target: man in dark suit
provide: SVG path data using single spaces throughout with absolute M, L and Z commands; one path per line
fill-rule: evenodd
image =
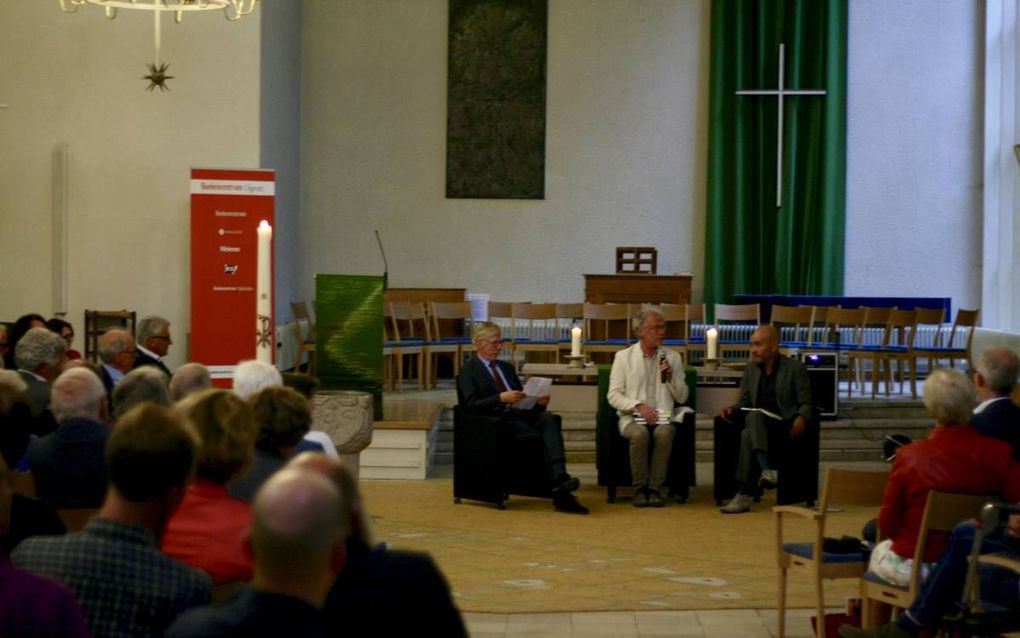
M 579 487 L 579 481 L 566 472 L 564 445 L 559 422 L 546 412 L 549 396 L 545 395 L 537 398 L 537 403 L 529 409 L 516 409 L 511 406 L 526 397 L 513 366 L 497 359 L 503 344 L 500 327 L 492 322 L 483 322 L 475 328 L 473 338 L 476 355 L 463 365 L 457 380 L 458 402 L 470 413 L 501 418 L 511 429 L 514 437 L 522 439 L 540 438 L 544 444 L 555 509 L 569 513 L 586 514 L 590 511 L 578 502 L 572 493 Z
M 978 397 L 981 402 L 974 411 L 970 424 L 984 435 L 1006 441 L 1012 446 L 1014 458 L 1020 461 L 1020 408 L 1012 402 L 1011 395 L 1015 387 L 1020 370 L 1020 357 L 1008 348 L 993 346 L 985 349 L 982 353 L 977 364 L 974 376 L 974 383 Z
M 728 421 L 743 419 L 745 427 L 741 435 L 741 444 L 736 471 L 737 493 L 731 502 L 720 509 L 724 513 L 741 513 L 749 511 L 751 500 L 749 489 L 757 465 L 760 469 L 760 484 L 768 488 L 778 484 L 778 472 L 769 464 L 768 431 L 779 428 L 795 437 L 803 433 L 812 414 L 809 377 L 805 366 L 796 360 L 780 356 L 778 330 L 770 324 L 756 328 L 750 341 L 752 360 L 745 368 L 741 383 L 739 400 L 735 405 L 721 409 L 721 416 Z
M 111 430 L 103 421 L 106 415 L 105 393 L 100 381 L 92 371 L 79 366 L 66 371 L 54 382 L 52 396 L 53 411 L 59 425 L 56 431 L 31 443 L 28 452 L 29 467 L 33 475 L 38 496 L 56 508 L 95 508 L 102 504 L 106 490 L 105 446 Z
M 132 367 L 137 368 L 148 365 L 158 369 L 170 378 L 171 372 L 164 363 L 162 359 L 167 353 L 169 348 L 173 343 L 170 333 L 170 322 L 162 317 L 151 315 L 140 319 L 137 330 L 137 356 Z
M 32 416 L 35 422 L 33 433 L 39 435 L 49 434 L 56 426 L 50 415 L 50 384 L 57 378 L 66 359 L 66 344 L 60 336 L 45 328 L 31 328 L 19 341 L 15 350 L 15 361 L 18 368 L 18 373 L 28 386 L 27 393 Z

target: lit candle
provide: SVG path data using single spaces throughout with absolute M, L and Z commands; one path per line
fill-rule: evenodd
M 711 328 L 706 331 L 707 351 L 707 359 L 712 360 L 717 359 L 718 349 L 718 332 L 716 328 Z
M 272 268 L 271 259 L 272 227 L 263 219 L 257 229 L 258 241 L 257 245 L 256 326 L 256 359 L 263 362 L 272 363 L 272 347 L 273 343 L 272 334 Z
M 581 356 L 581 346 L 582 330 L 576 323 L 571 330 L 571 356 Z

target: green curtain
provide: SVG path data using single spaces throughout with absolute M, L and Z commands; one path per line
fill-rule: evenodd
M 706 238 L 705 301 L 729 303 L 734 293 L 840 295 L 843 291 L 845 191 L 847 0 L 715 0 L 712 4 L 711 31 L 710 106 Z M 777 98 L 773 96 L 737 96 L 737 89 L 777 89 L 779 45 L 785 43 L 785 89 L 825 89 L 825 96 L 786 96 L 784 103 L 782 206 L 776 207 Z

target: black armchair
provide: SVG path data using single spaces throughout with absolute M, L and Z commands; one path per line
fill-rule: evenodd
M 608 402 L 607 398 L 611 365 L 599 365 L 599 380 L 596 441 L 596 461 L 598 473 L 598 486 L 607 486 L 607 502 L 615 503 L 617 486 L 628 486 L 632 484 L 629 455 L 629 441 L 619 433 L 617 412 Z M 682 422 L 676 424 L 677 429 L 669 462 L 666 483 L 669 495 L 684 503 L 688 499 L 690 487 L 696 485 L 695 450 L 695 413 L 685 414 Z M 690 391 L 685 405 L 694 410 L 696 406 L 696 370 L 691 366 L 685 366 L 685 380 Z
M 505 502 L 511 494 L 547 498 L 552 497 L 548 466 L 541 439 L 523 440 L 513 437 L 509 427 L 497 417 L 472 415 L 459 405 L 454 408 L 454 475 L 453 486 L 455 503 L 460 503 L 462 498 L 496 504 L 499 509 L 505 509 Z M 561 419 L 558 414 L 549 414 L 554 419 Z
M 776 429 L 769 432 L 769 451 L 770 463 L 778 471 L 779 481 L 777 488 L 776 503 L 782 505 L 804 502 L 811 508 L 818 498 L 820 419 L 817 413 L 809 421 L 803 433 L 792 440 L 787 433 Z M 740 413 L 735 413 L 731 423 L 716 415 L 714 422 L 714 497 L 718 506 L 735 496 L 737 486 L 735 474 L 744 424 Z M 760 500 L 761 492 L 756 480 L 752 482 L 751 495 Z

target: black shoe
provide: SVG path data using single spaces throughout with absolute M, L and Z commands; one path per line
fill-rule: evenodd
M 589 509 L 579 503 L 575 497 L 568 492 L 562 492 L 555 496 L 553 500 L 555 509 L 560 512 L 585 515 L 589 513 Z
M 579 479 L 576 478 L 565 474 L 554 482 L 553 492 L 557 493 L 561 492 L 568 493 L 576 491 L 580 485 Z

